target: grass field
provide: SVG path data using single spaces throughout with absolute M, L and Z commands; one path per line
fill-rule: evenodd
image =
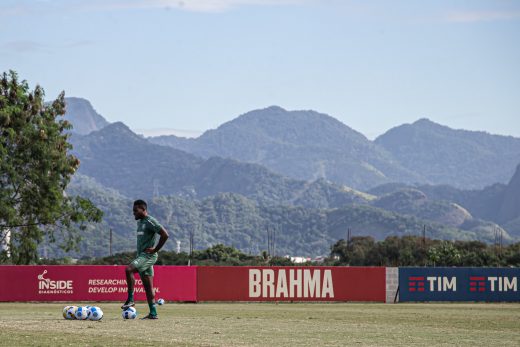
M 360 303 L 309 304 L 235 303 L 169 304 L 159 307 L 159 321 L 126 321 L 121 318 L 119 305 L 112 303 L 98 303 L 105 313 L 103 321 L 69 321 L 62 318 L 63 304 L 0 303 L 0 346 L 162 346 L 166 345 L 185 346 L 352 346 L 454 345 L 461 346 L 520 346 L 520 304 L 436 304 L 382 304 Z M 141 303 L 136 306 L 141 317 L 147 313 L 147 306 Z

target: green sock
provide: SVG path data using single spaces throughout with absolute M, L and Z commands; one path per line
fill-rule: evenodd
M 128 300 L 126 301 L 130 302 L 133 302 L 134 300 L 134 292 L 130 292 L 132 293 L 128 293 Z
M 151 303 L 148 304 L 150 309 L 150 314 L 156 316 L 157 314 L 156 307 L 155 303 L 153 303 L 149 304 Z

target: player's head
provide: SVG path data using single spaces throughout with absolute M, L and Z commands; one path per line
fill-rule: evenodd
M 135 201 L 134 200 L 133 209 L 133 213 L 136 220 L 146 217 L 147 213 L 147 205 L 145 201 L 140 199 Z

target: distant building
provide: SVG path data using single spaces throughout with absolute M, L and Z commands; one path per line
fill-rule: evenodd
M 315 258 L 314 257 L 313 262 L 318 263 L 323 263 L 325 261 L 326 257 L 327 256 L 319 256 Z
M 310 257 L 301 257 L 297 256 L 295 257 L 287 255 L 285 258 L 289 259 L 292 263 L 299 264 L 309 262 L 312 260 Z

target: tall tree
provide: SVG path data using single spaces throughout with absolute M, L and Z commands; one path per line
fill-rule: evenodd
M 15 71 L 1 74 L 0 83 L 0 240 L 10 234 L 8 252 L 3 252 L 4 259 L 9 254 L 14 264 L 28 264 L 38 259 L 37 246 L 46 238 L 53 243 L 59 238 L 64 249 L 73 249 L 79 238 L 79 230 L 83 229 L 86 222 L 100 222 L 103 213 L 88 200 L 80 197 L 67 197 L 64 191 L 79 165 L 79 160 L 68 152 L 73 147 L 69 144 L 67 130 L 72 128 L 71 123 L 59 118 L 65 114 L 65 104 L 63 91 L 54 102 L 46 104 L 44 100 L 44 91 L 39 85 L 31 92 L 26 80 L 20 81 Z

